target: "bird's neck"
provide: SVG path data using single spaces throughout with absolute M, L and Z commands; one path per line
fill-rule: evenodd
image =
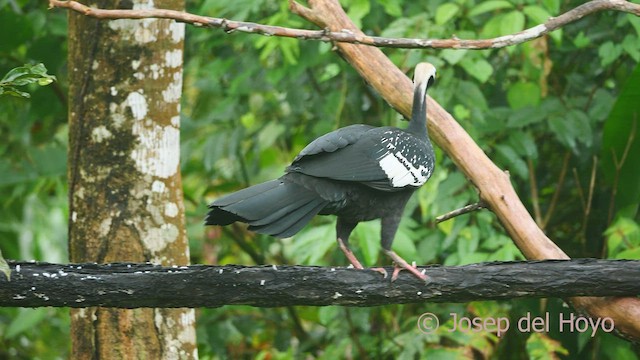
M 426 84 L 419 84 L 416 88 L 414 92 L 413 105 L 412 110 L 412 114 L 410 122 L 406 130 L 417 136 L 426 140 L 428 140 L 428 133 L 426 121 Z

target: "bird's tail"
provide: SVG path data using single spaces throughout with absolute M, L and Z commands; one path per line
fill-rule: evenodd
M 237 221 L 249 224 L 249 230 L 282 238 L 291 236 L 299 231 L 317 214 L 327 205 L 328 201 L 321 198 L 314 192 L 302 186 L 292 182 L 277 179 L 256 185 L 236 192 L 219 199 L 209 205 L 210 210 L 205 220 L 205 225 L 227 225 Z

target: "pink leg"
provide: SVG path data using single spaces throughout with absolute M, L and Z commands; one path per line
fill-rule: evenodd
M 337 242 L 338 242 L 340 248 L 343 252 L 351 264 L 357 269 L 364 269 L 364 268 L 357 258 L 355 256 L 351 250 L 344 242 L 341 238 L 337 238 Z
M 340 248 L 347 258 L 352 265 L 357 269 L 365 269 L 355 256 L 349 247 L 345 243 L 342 239 L 338 237 L 337 240 Z M 387 275 L 385 268 L 371 268 L 370 270 L 376 271 L 382 274 L 386 279 Z
M 398 275 L 401 270 L 407 270 L 409 271 L 418 278 L 424 281 L 428 280 L 428 276 L 424 274 L 424 270 L 420 271 L 414 266 L 409 265 L 409 264 L 392 250 L 387 250 L 383 249 L 383 252 L 388 256 L 396 263 L 396 267 L 393 272 L 391 281 L 393 282 L 397 279 Z

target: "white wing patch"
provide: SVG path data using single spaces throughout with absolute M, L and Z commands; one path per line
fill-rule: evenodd
M 430 176 L 430 169 L 422 165 L 417 168 L 399 152 L 388 153 L 379 160 L 379 165 L 391 181 L 392 186 L 398 188 L 404 187 L 409 185 L 418 187 L 422 185 L 427 181 Z

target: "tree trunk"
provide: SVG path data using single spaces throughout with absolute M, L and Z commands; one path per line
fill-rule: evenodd
M 189 259 L 179 167 L 179 116 L 182 81 L 182 60 L 184 24 L 158 19 L 101 21 L 70 12 L 69 19 L 69 67 L 70 93 L 68 177 L 69 189 L 69 252 L 71 262 L 150 262 L 163 265 L 188 265 Z M 195 335 L 195 314 L 193 309 L 138 309 L 128 310 L 95 307 L 71 310 L 72 359 L 138 359 L 186 359 L 197 358 Z M 163 0 L 152 2 L 111 2 L 99 6 L 106 8 L 148 8 L 154 6 L 182 10 L 185 4 L 180 0 Z

